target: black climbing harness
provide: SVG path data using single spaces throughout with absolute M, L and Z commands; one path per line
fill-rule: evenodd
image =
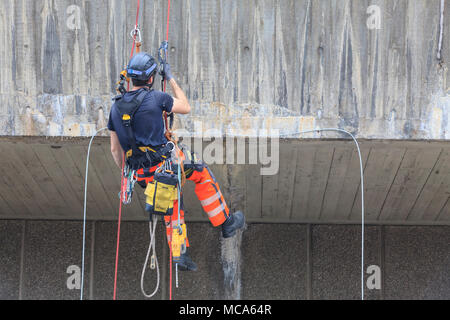
M 133 99 L 128 102 L 124 99 L 124 94 L 120 95 L 114 98 L 113 110 L 117 110 L 122 121 L 122 124 L 125 129 L 128 142 L 131 147 L 125 154 L 126 163 L 123 173 L 126 181 L 121 197 L 121 201 L 125 204 L 129 204 L 131 201 L 134 187 L 137 180 L 136 171 L 142 168 L 150 168 L 168 159 L 175 146 L 171 141 L 166 144 L 158 147 L 138 145 L 135 136 L 133 126 L 134 118 L 142 103 L 145 98 L 152 90 L 147 88 L 143 88 L 138 90 Z

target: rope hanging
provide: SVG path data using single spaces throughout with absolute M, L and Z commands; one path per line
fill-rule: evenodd
M 117 286 L 118 264 L 119 254 L 120 236 L 120 232 L 122 212 L 122 195 L 124 191 L 124 174 L 125 156 L 124 154 L 122 160 L 121 183 L 121 194 L 119 208 L 118 226 L 117 235 L 116 251 L 115 262 L 114 285 L 113 296 L 113 300 L 116 300 L 117 294 Z M 138 34 L 137 30 L 138 30 L 139 17 L 140 9 L 140 0 L 138 0 L 137 5 L 137 9 L 136 20 L 133 38 L 133 43 L 130 56 L 130 61 L 133 56 L 136 46 L 136 38 Z M 128 91 L 130 84 L 128 81 Z

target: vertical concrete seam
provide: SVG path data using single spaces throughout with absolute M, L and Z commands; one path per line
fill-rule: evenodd
M 95 258 L 95 226 L 96 222 L 94 221 L 92 222 L 91 239 L 90 265 L 89 278 L 89 298 L 90 300 L 94 300 L 94 284 Z
M 388 198 L 393 185 L 394 185 L 396 179 L 400 169 L 401 168 L 405 157 L 408 151 L 408 148 L 405 148 L 405 150 L 401 160 L 394 176 L 387 192 L 385 198 L 377 216 L 376 220 L 379 220 L 381 216 L 385 206 L 386 202 Z
M 322 217 L 322 213 L 326 195 L 326 193 L 328 186 L 333 166 L 334 159 L 336 150 L 336 148 L 333 148 L 332 159 L 331 157 L 330 165 L 327 176 L 327 180 L 326 181 L 325 186 L 322 197 L 321 206 L 320 208 L 318 220 L 319 220 L 319 222 Z
M 347 220 L 351 220 L 352 213 L 353 211 L 353 207 L 355 206 L 358 196 L 359 193 L 360 195 L 361 187 L 361 178 L 359 178 L 359 181 L 358 186 L 355 193 L 352 206 L 347 217 Z M 372 151 L 372 147 L 370 147 L 367 155 L 366 160 L 364 163 L 363 174 L 365 174 L 366 170 L 369 160 Z M 358 154 L 357 151 L 356 149 L 356 154 Z M 360 216 L 359 214 L 358 218 Z
M 23 282 L 24 268 L 24 264 L 25 238 L 27 222 L 26 220 L 23 221 L 22 229 L 21 246 L 20 257 L 20 261 L 19 284 L 18 300 L 23 300 Z
M 428 175 L 426 180 L 422 186 L 417 196 L 414 201 L 414 202 L 409 211 L 407 216 L 406 216 L 405 220 L 409 220 L 410 217 L 416 205 L 424 190 L 427 185 L 430 178 L 435 170 L 444 151 L 442 148 L 435 162 Z
M 306 249 L 307 256 L 306 263 L 306 296 L 307 300 L 312 300 L 312 228 L 311 224 L 307 224 L 306 243 L 307 248 Z
M 438 222 L 440 220 L 441 216 L 443 213 L 445 208 L 449 202 L 450 200 L 450 196 L 449 196 L 446 202 L 445 202 L 443 206 L 436 217 L 434 221 Z

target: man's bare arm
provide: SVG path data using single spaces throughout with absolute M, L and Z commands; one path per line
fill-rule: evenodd
M 172 112 L 182 114 L 186 114 L 190 113 L 191 109 L 187 98 L 182 89 L 179 87 L 174 78 L 172 78 L 169 82 L 170 85 L 174 94 L 174 104 L 172 110 Z
M 117 166 L 121 169 L 122 167 L 123 154 L 123 150 L 121 146 L 117 135 L 115 131 L 111 131 L 111 140 L 110 138 L 111 144 L 111 152 L 114 160 Z

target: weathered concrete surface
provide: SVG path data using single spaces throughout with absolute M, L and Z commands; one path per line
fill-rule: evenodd
M 441 60 L 437 59 L 439 45 L 441 8 L 439 0 L 376 0 L 372 1 L 328 0 L 317 1 L 303 0 L 204 1 L 198 0 L 174 0 L 172 4 L 170 35 L 170 58 L 175 74 L 194 106 L 193 115 L 179 118 L 178 127 L 193 131 L 195 120 L 203 123 L 203 130 L 214 128 L 230 134 L 255 134 L 252 130 L 279 129 L 285 134 L 293 134 L 302 129 L 337 127 L 352 131 L 362 138 L 415 139 L 450 139 L 448 64 L 450 56 L 450 3 L 445 1 Z M 133 26 L 137 1 L 106 0 L 98 1 L 76 0 L 6 0 L 0 2 L 0 65 L 2 77 L 0 85 L 0 135 L 89 136 L 106 123 L 118 73 L 126 64 L 131 47 L 129 33 Z M 144 47 L 154 54 L 164 34 L 167 0 L 144 0 L 142 4 L 141 19 Z M 380 29 L 368 29 L 366 20 L 372 16 L 366 11 L 371 4 L 380 7 Z
M 240 278 L 241 299 L 291 299 L 295 300 L 312 299 L 360 299 L 360 230 L 359 226 L 251 224 L 243 234 L 241 259 L 242 274 L 235 275 Z M 0 299 L 79 299 L 80 290 L 67 288 L 66 282 L 70 274 L 65 272 L 70 265 L 81 265 L 81 243 L 82 222 L 18 221 L 14 222 L 3 220 L 0 224 L 2 241 L 8 244 L 0 246 Z M 427 227 L 417 227 L 367 226 L 365 266 L 376 265 L 381 268 L 381 289 L 365 289 L 365 299 L 450 299 L 449 240 L 449 226 Z M 188 223 L 188 231 L 191 242 L 191 255 L 198 265 L 199 271 L 192 273 L 180 273 L 179 288 L 173 287 L 174 298 L 178 300 L 187 299 L 227 299 L 221 257 L 220 229 L 212 228 L 210 224 Z M 95 221 L 88 223 L 88 238 L 86 268 L 85 299 L 112 299 L 113 294 L 116 223 Z M 118 299 L 142 299 L 139 282 L 148 243 L 147 222 L 126 222 L 122 224 L 117 295 Z M 155 299 L 169 299 L 168 251 L 163 234 L 163 229 L 159 227 L 157 250 L 161 268 L 161 287 Z M 155 285 L 154 270 L 149 269 L 145 284 L 148 291 Z

